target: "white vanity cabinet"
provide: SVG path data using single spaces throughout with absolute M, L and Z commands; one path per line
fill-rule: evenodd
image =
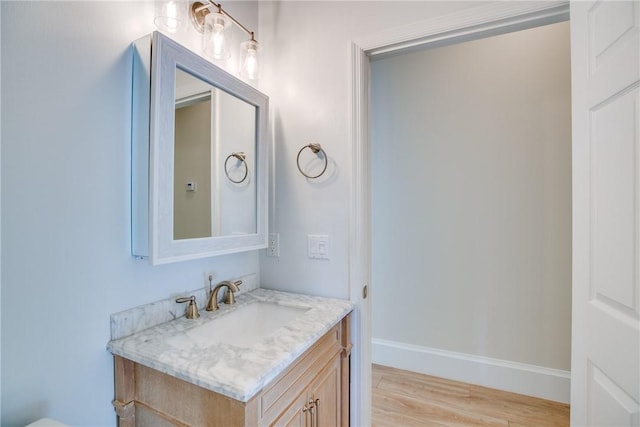
M 349 314 L 320 338 L 306 351 L 257 393 L 246 402 L 240 401 L 161 372 L 119 356 L 115 356 L 115 399 L 113 403 L 118 415 L 120 427 L 145 426 L 161 427 L 166 426 L 222 426 L 226 427 L 243 426 L 284 426 L 329 427 L 349 425 L 349 360 L 351 348 Z

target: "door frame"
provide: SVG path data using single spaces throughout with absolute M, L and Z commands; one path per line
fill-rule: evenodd
M 352 328 L 352 340 L 355 344 L 352 354 L 351 385 L 351 425 L 362 426 L 371 425 L 371 299 L 366 297 L 366 290 L 371 280 L 371 215 L 370 194 L 371 190 L 369 125 L 370 103 L 369 99 L 371 58 L 427 47 L 437 47 L 569 20 L 569 1 L 545 2 L 532 3 L 510 2 L 499 2 L 484 4 L 442 16 L 387 30 L 351 41 L 350 82 L 352 156 L 351 196 L 349 236 L 349 264 L 350 298 L 355 306 Z

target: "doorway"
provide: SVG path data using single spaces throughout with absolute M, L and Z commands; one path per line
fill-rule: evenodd
M 382 37 L 378 35 L 354 41 L 352 48 L 352 70 L 353 148 L 354 166 L 352 187 L 353 191 L 351 214 L 351 234 L 353 238 L 351 249 L 351 299 L 356 306 L 353 334 L 355 342 L 360 344 L 354 348 L 352 357 L 355 361 L 352 372 L 352 423 L 358 425 L 370 425 L 371 403 L 371 341 L 371 299 L 366 297 L 366 286 L 370 281 L 371 262 L 370 253 L 370 180 L 369 161 L 370 151 L 368 130 L 369 118 L 369 105 L 370 61 L 377 56 L 422 46 L 434 47 L 568 20 L 568 3 L 557 4 L 523 4 L 516 2 L 508 2 L 497 5 L 483 5 L 475 9 L 474 13 L 456 14 L 443 18 L 435 19 L 410 26 L 391 30 Z
M 571 328 L 571 103 L 569 26 L 567 21 L 433 49 L 420 50 L 371 61 L 371 130 L 373 363 L 569 403 Z

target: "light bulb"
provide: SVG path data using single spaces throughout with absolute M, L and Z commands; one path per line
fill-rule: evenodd
M 248 49 L 247 53 L 246 64 L 247 77 L 252 80 L 257 78 L 258 65 L 257 60 L 257 53 L 255 49 Z
M 259 78 L 259 51 L 260 47 L 258 43 L 253 39 L 250 40 L 242 44 L 242 65 L 240 73 L 242 76 L 250 80 L 255 80 Z
M 228 38 L 226 33 L 229 26 L 228 19 L 220 13 L 208 13 L 205 18 L 203 40 L 203 49 L 206 54 L 216 59 L 226 59 L 231 55 L 228 47 Z
M 224 29 L 221 25 L 215 24 L 212 38 L 213 46 L 213 56 L 217 59 L 221 59 L 224 55 L 225 40 Z

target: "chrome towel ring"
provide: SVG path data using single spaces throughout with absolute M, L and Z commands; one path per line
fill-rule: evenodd
M 324 174 L 328 166 L 328 159 L 326 154 L 319 143 L 311 143 L 302 147 L 298 153 L 296 163 L 297 161 L 297 167 L 301 174 L 310 179 L 316 179 Z M 312 176 L 309 175 L 303 171 L 300 165 L 300 155 L 307 147 L 315 154 L 322 153 L 322 157 L 324 158 L 324 166 L 322 170 L 319 174 Z
M 224 169 L 226 177 L 232 182 L 237 184 L 241 183 L 245 181 L 248 175 L 248 166 L 246 162 L 246 152 L 236 152 L 230 154 L 226 159 L 224 163 Z M 243 177 L 239 180 L 235 180 L 230 177 L 227 164 L 230 158 L 235 158 L 244 165 L 245 172 Z

